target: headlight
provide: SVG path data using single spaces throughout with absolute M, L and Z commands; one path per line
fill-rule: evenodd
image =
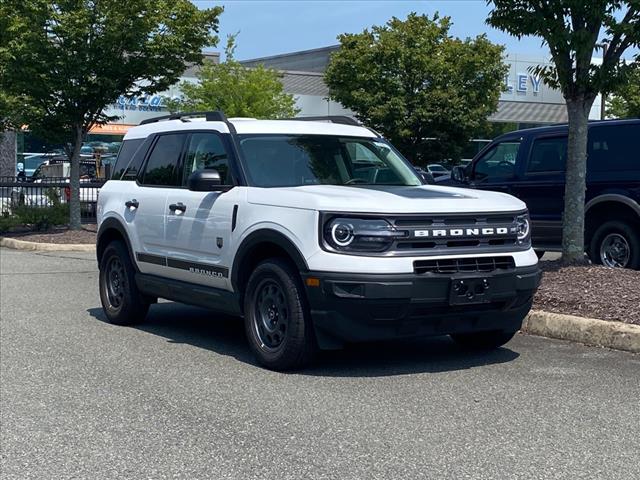
M 398 231 L 388 221 L 381 219 L 369 219 L 338 217 L 334 217 L 325 222 L 323 229 L 323 240 L 326 246 L 334 250 L 349 252 L 382 252 L 388 249 L 393 243 L 396 238 L 405 237 L 408 233 L 404 231 Z
M 523 244 L 530 242 L 530 236 L 531 232 L 529 216 L 528 214 L 524 214 L 518 216 L 516 220 L 516 228 L 518 243 Z

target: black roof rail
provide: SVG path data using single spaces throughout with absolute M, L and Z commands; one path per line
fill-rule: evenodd
M 204 112 L 180 112 L 168 115 L 156 117 L 148 119 L 142 121 L 139 125 L 144 125 L 154 123 L 161 121 L 170 120 L 180 120 L 192 117 L 205 117 L 206 121 L 219 121 L 227 123 L 227 119 L 222 111 L 206 111 Z
M 348 116 L 340 115 L 330 115 L 326 116 L 310 116 L 304 117 L 286 118 L 281 120 L 307 121 L 327 121 L 331 123 L 356 126 L 362 127 L 363 125 L 356 119 Z

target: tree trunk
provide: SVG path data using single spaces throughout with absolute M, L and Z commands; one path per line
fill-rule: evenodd
M 17 136 L 15 131 L 6 131 L 4 132 L 0 132 L 0 177 L 11 177 L 16 175 Z
M 71 192 L 70 199 L 70 219 L 69 226 L 71 230 L 81 230 L 81 211 L 79 189 L 80 191 L 80 152 L 84 137 L 84 133 L 81 127 L 76 127 L 74 133 L 74 143 L 72 147 L 70 159 L 70 188 Z
M 587 139 L 589 113 L 594 99 L 582 98 L 567 100 L 567 106 L 569 126 L 568 139 L 568 154 L 566 168 L 566 178 L 563 220 L 562 258 L 565 264 L 585 262 L 584 253 L 584 216 L 586 181 Z

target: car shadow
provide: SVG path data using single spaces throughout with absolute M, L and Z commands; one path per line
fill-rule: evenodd
M 343 350 L 321 351 L 311 366 L 290 373 L 301 375 L 337 377 L 372 377 L 400 375 L 414 373 L 432 373 L 454 371 L 509 362 L 518 358 L 519 354 L 506 346 L 489 352 L 470 352 L 459 347 L 447 336 L 354 344 L 346 345 Z M 212 312 L 208 310 L 171 302 L 163 302 L 152 306 L 146 320 L 133 328 L 166 338 L 168 342 L 188 344 L 223 355 L 227 355 L 247 364 L 258 365 L 248 347 L 245 336 L 242 319 Z M 108 322 L 101 308 L 92 308 L 87 310 L 91 316 L 103 322 Z

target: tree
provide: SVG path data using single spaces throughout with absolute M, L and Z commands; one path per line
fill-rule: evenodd
M 586 181 L 587 126 L 590 110 L 599 92 L 614 92 L 624 81 L 631 66 L 621 61 L 622 55 L 629 47 L 637 46 L 640 40 L 640 0 L 489 0 L 494 6 L 487 20 L 488 24 L 517 37 L 538 36 L 548 45 L 554 65 L 536 68 L 537 72 L 548 85 L 561 90 L 566 101 L 569 124 L 564 213 L 563 218 L 563 259 L 565 263 L 584 262 L 584 216 Z M 603 49 L 606 42 L 602 65 L 593 65 L 592 58 L 595 51 Z
M 183 96 L 181 100 L 170 102 L 169 109 L 173 111 L 198 111 L 221 110 L 229 117 L 250 117 L 264 119 L 294 117 L 299 110 L 295 108 L 295 100 L 293 96 L 284 92 L 280 73 L 273 69 L 266 68 L 262 65 L 250 68 L 245 67 L 234 58 L 236 35 L 230 35 L 225 50 L 226 57 L 225 62 L 218 64 L 206 62 L 197 73 L 198 83 L 182 82 L 180 88 Z
M 607 107 L 606 111 L 608 116 L 619 118 L 640 118 L 640 67 L 630 71 L 626 82 L 620 85 L 616 90 L 612 92 L 607 102 Z
M 404 21 L 394 17 L 383 26 L 375 26 L 360 33 L 339 35 L 340 49 L 332 55 L 325 77 L 331 97 L 355 112 L 360 121 L 384 134 L 413 162 L 423 164 L 433 160 L 460 159 L 462 150 L 474 133 L 485 126 L 488 116 L 496 111 L 507 68 L 502 61 L 503 47 L 492 44 L 484 35 L 471 39 L 460 40 L 449 35 L 451 21 L 449 17 L 440 18 L 436 13 L 432 18 L 412 13 Z
M 114 103 L 120 94 L 130 96 L 160 92 L 177 82 L 187 63 L 198 64 L 202 62 L 202 48 L 217 43 L 218 16 L 223 10 L 219 7 L 199 11 L 189 0 L 138 0 L 126 2 L 115 0 L 0 0 L 0 13 L 5 31 L 0 37 L 0 89 L 9 98 L 34 102 L 21 119 L 35 135 L 56 143 L 64 143 L 71 165 L 70 228 L 80 229 L 79 177 L 79 159 L 80 149 L 88 131 L 94 126 L 115 120 L 104 113 L 105 107 Z

